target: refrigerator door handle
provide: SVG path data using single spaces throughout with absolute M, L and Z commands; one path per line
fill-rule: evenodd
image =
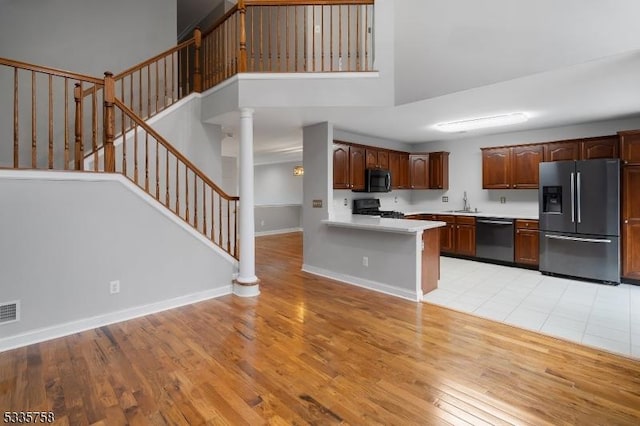
M 548 234 L 544 236 L 549 239 L 553 239 L 573 241 L 583 242 L 598 243 L 611 243 L 612 241 L 613 240 L 607 239 L 601 239 L 585 238 L 571 237 L 560 235 L 550 235 Z
M 574 173 L 572 172 L 570 176 L 571 192 L 571 219 L 572 223 L 575 223 L 575 206 L 574 202 L 575 198 L 575 186 Z
M 581 173 L 577 172 L 576 182 L 577 188 L 577 222 L 581 224 Z

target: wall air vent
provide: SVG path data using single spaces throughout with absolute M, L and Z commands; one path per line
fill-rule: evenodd
M 13 301 L 15 302 L 0 303 L 0 325 L 9 323 L 19 321 L 19 316 L 20 310 L 19 301 Z

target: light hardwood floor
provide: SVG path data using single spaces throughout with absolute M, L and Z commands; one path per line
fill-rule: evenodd
M 427 304 L 415 303 L 346 285 L 301 272 L 301 233 L 257 238 L 257 273 L 261 280 L 262 295 L 252 300 L 228 296 L 0 354 L 0 409 L 16 411 L 54 410 L 59 424 L 181 424 L 396 424 L 519 424 L 640 425 L 640 362 Z

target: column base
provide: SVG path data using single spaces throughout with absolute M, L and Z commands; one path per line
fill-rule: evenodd
M 233 294 L 234 294 L 240 297 L 254 297 L 260 295 L 259 284 L 260 280 L 256 278 L 254 282 L 245 283 L 243 282 L 239 282 L 237 279 L 233 281 Z

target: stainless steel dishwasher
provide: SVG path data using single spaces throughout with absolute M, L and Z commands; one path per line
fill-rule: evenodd
M 476 257 L 484 259 L 514 263 L 514 220 L 506 218 L 495 218 L 477 218 L 476 223 Z

